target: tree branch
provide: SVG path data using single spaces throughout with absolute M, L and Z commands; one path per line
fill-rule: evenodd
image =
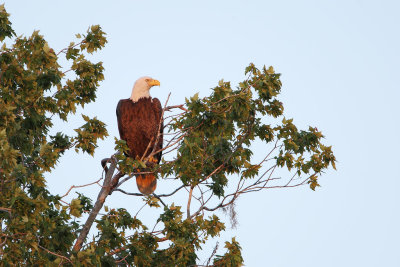
M 155 196 L 160 198 L 163 197 L 168 197 L 173 195 L 181 189 L 185 187 L 185 185 L 183 185 L 179 187 L 172 192 L 168 194 L 162 194 Z M 115 189 L 114 190 L 114 191 L 118 191 L 127 195 L 138 196 L 143 196 L 143 194 L 139 193 L 130 193 L 118 188 L 117 188 Z
M 163 118 L 167 103 L 168 103 L 171 93 L 169 93 L 166 101 L 164 105 L 164 107 L 161 114 L 160 119 L 158 126 L 157 135 L 153 146 L 152 151 L 148 157 L 148 159 L 145 160 L 145 164 L 149 159 L 150 158 L 157 153 L 154 153 L 156 149 L 157 148 L 161 133 L 160 134 L 161 128 L 164 122 L 164 118 Z M 146 151 L 144 155 L 143 156 L 147 153 L 147 148 Z M 149 144 L 150 146 L 151 142 L 151 140 Z
M 102 187 L 98 195 L 97 200 L 91 212 L 90 213 L 88 218 L 80 233 L 80 234 L 74 245 L 73 250 L 77 252 L 78 251 L 80 250 L 83 244 L 96 217 L 103 205 L 111 189 L 110 185 L 111 183 L 112 177 L 116 168 L 116 161 L 114 157 L 114 155 L 112 158 L 110 167 L 107 173 Z
M 68 258 L 64 256 L 51 251 L 44 247 L 39 244 L 40 240 L 39 241 L 39 237 L 37 237 L 38 241 L 38 247 L 44 250 L 48 253 L 58 257 L 64 260 L 64 259 L 68 261 L 69 263 L 73 265 L 73 262 Z
M 212 253 L 207 262 L 206 266 L 209 266 L 211 260 L 214 256 L 216 253 L 218 249 L 219 243 L 217 242 L 215 247 L 214 248 L 213 252 Z
M 0 207 L 0 211 L 5 211 L 11 214 L 12 209 L 8 208 Z
M 130 193 L 118 188 L 117 188 L 112 191 L 118 191 L 124 194 L 134 196 L 145 196 L 141 193 Z
M 165 111 L 170 111 L 171 109 L 178 108 L 186 112 L 189 111 L 185 108 L 184 107 L 183 103 L 182 105 L 168 106 L 165 108 Z
M 187 219 L 191 218 L 190 217 L 190 206 L 192 197 L 193 189 L 195 187 L 191 186 L 190 188 L 188 201 L 187 206 Z
M 183 185 L 179 187 L 171 193 L 169 194 L 165 194 L 157 195 L 160 197 L 167 197 L 171 196 L 177 192 L 181 189 L 185 187 L 185 185 Z
M 99 184 L 97 183 L 103 179 L 104 178 L 101 178 L 96 181 L 88 184 L 76 186 L 76 185 L 71 186 L 69 190 L 62 196 L 61 195 L 61 199 L 68 195 L 72 189 L 76 188 L 80 188 L 88 186 L 95 184 Z

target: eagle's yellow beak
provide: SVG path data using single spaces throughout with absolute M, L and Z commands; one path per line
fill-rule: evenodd
M 154 86 L 160 86 L 160 82 L 157 80 L 153 79 L 147 82 L 151 87 Z

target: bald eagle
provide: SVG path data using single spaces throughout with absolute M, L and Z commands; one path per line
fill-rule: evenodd
M 119 101 L 116 110 L 120 139 L 125 140 L 129 149 L 127 156 L 137 159 L 148 157 L 153 151 L 154 145 L 157 140 L 157 143 L 154 151 L 160 151 L 149 160 L 148 167 L 160 162 L 162 153 L 161 151 L 163 142 L 162 108 L 159 99 L 151 97 L 149 92 L 151 87 L 160 85 L 160 81 L 147 77 L 142 77 L 137 80 L 134 85 L 130 99 L 123 99 Z M 157 180 L 154 174 L 141 174 L 136 176 L 136 180 L 137 186 L 140 192 L 146 195 L 153 193 L 156 188 Z

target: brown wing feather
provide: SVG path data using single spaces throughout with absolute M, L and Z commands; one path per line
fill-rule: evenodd
M 125 109 L 122 108 L 124 101 L 125 100 L 120 100 L 118 103 L 116 110 L 116 114 L 117 118 L 118 126 L 120 137 L 120 139 L 125 140 L 126 136 L 125 138 L 124 131 L 122 125 L 122 117 L 121 113 L 124 112 Z
M 116 111 L 117 115 L 120 138 L 126 141 L 128 146 L 131 150 L 129 155 L 134 158 L 138 157 L 142 157 L 151 139 L 154 142 L 157 137 L 157 133 L 162 111 L 160 103 L 158 99 L 143 98 L 134 104 L 130 99 L 124 99 L 119 101 Z M 160 136 L 157 148 L 162 146 L 162 136 Z M 148 149 L 146 156 L 151 153 L 152 149 Z

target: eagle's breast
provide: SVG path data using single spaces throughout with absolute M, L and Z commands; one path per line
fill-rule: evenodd
M 130 150 L 129 155 L 130 156 L 135 159 L 137 157 L 141 158 L 145 152 L 150 142 L 152 143 L 146 154 L 150 154 L 152 150 L 154 142 L 156 141 L 161 117 L 161 104 L 158 99 L 149 97 L 150 98 L 142 98 L 135 102 L 134 102 L 129 99 L 124 99 L 119 101 L 117 108 L 118 125 L 121 139 L 125 140 Z M 159 136 L 159 142 L 162 148 L 162 136 Z

